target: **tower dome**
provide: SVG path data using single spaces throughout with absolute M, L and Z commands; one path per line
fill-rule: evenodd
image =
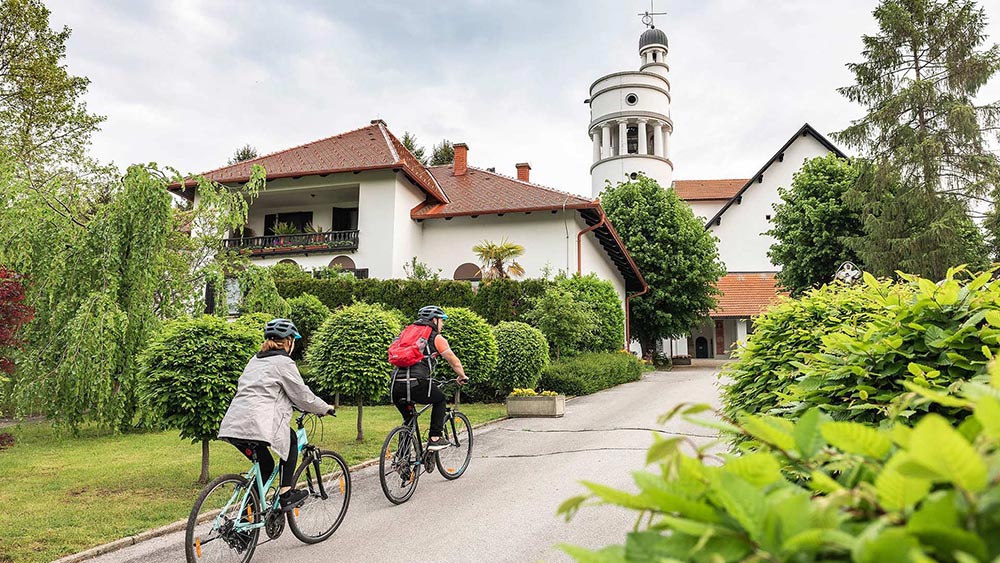
M 640 52 L 647 47 L 655 45 L 666 47 L 668 47 L 668 39 L 666 33 L 663 31 L 654 27 L 651 27 L 641 34 L 639 41 L 639 48 Z

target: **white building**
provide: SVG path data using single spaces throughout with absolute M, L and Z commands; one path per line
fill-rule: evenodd
M 770 261 L 766 253 L 775 240 L 764 233 L 770 229 L 773 205 L 779 202 L 778 186 L 790 187 L 793 175 L 808 159 L 833 153 L 844 156 L 840 150 L 807 123 L 800 129 L 754 174 L 745 179 L 701 180 L 673 180 L 673 164 L 670 158 L 670 141 L 674 126 L 670 110 L 670 91 L 667 35 L 650 24 L 639 40 L 640 67 L 638 71 L 612 73 L 595 81 L 590 90 L 591 121 L 587 130 L 593 141 L 592 192 L 596 198 L 608 182 L 614 184 L 641 173 L 675 189 L 719 240 L 719 254 L 729 272 L 717 283 L 722 294 L 712 314 L 686 338 L 663 343 L 664 350 L 675 355 L 689 354 L 695 357 L 727 357 L 734 343 L 744 339 L 752 329 L 752 317 L 763 311 L 780 293 L 775 276 L 779 268 Z
M 645 290 L 646 284 L 598 202 L 530 183 L 530 164 L 517 164 L 517 178 L 469 166 L 467 144 L 456 144 L 454 164 L 428 167 L 421 164 L 381 120 L 373 120 L 369 126 L 204 173 L 205 177 L 235 189 L 249 180 L 251 167 L 258 164 L 267 170 L 267 187 L 249 207 L 248 224 L 241 235 L 224 240 L 227 248 L 245 250 L 254 262 L 264 266 L 291 261 L 307 269 L 338 265 L 362 277 L 405 278 L 403 267 L 414 258 L 440 271 L 446 279 L 475 280 L 481 276 L 473 246 L 485 239 L 497 242 L 503 239 L 525 246 L 525 254 L 518 260 L 529 277 L 540 277 L 546 269 L 595 274 L 613 283 L 627 312 L 630 297 Z M 198 198 L 194 182 L 170 187 L 191 201 Z

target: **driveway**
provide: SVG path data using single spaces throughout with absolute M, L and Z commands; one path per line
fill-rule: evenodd
M 716 365 L 698 365 L 647 374 L 642 380 L 567 402 L 566 416 L 556 419 L 510 419 L 485 427 L 476 434 L 473 463 L 460 479 L 448 482 L 435 473 L 422 476 L 414 496 L 404 505 L 394 506 L 383 497 L 375 467 L 353 473 L 353 493 L 347 517 L 335 535 L 321 545 L 301 545 L 288 531 L 278 540 L 260 546 L 252 561 L 259 563 L 299 563 L 328 561 L 377 562 L 410 559 L 432 562 L 560 562 L 572 560 L 553 545 L 565 542 L 594 548 L 624 541 L 625 533 L 633 527 L 635 514 L 617 507 L 586 507 L 568 524 L 555 515 L 558 506 L 568 498 L 586 491 L 578 482 L 587 480 L 634 491 L 630 472 L 641 469 L 654 430 L 685 434 L 700 442 L 709 442 L 711 432 L 678 419 L 660 427 L 655 419 L 680 402 L 707 402 L 718 406 Z M 174 533 L 91 560 L 102 563 L 163 563 L 183 561 L 183 533 Z

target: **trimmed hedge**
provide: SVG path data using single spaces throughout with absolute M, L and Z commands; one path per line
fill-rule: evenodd
M 281 296 L 287 299 L 307 293 L 314 295 L 332 310 L 358 302 L 375 303 L 399 310 L 407 317 L 413 316 L 420 307 L 430 304 L 446 307 L 462 307 L 471 309 L 493 325 L 506 321 L 518 320 L 532 298 L 540 296 L 554 282 L 534 279 L 521 281 L 502 279 L 483 282 L 475 292 L 470 282 L 449 280 L 404 280 L 356 279 L 348 277 L 327 279 L 277 279 L 275 283 Z
M 555 391 L 567 395 L 586 395 L 625 383 L 641 380 L 643 369 L 642 362 L 630 353 L 623 352 L 613 353 L 586 353 L 549 364 L 543 371 L 538 385 L 540 389 Z
M 524 323 L 516 322 L 503 322 L 492 329 L 498 346 L 499 362 L 489 382 L 496 398 L 506 397 L 516 388 L 533 388 L 537 385 L 542 371 L 548 363 L 548 344 L 540 330 Z
M 301 295 L 287 300 L 291 310 L 289 318 L 296 326 L 302 337 L 297 344 L 295 355 L 300 358 L 307 347 L 313 335 L 331 314 L 331 310 L 312 294 L 305 293 Z
M 447 339 L 452 351 L 458 356 L 470 381 L 469 391 L 478 398 L 489 395 L 489 379 L 493 374 L 498 362 L 498 352 L 497 343 L 492 330 L 485 320 L 470 309 L 450 307 L 444 309 L 449 318 L 444 325 L 442 336 Z M 456 376 L 446 361 L 442 360 L 438 363 L 436 375 L 440 380 Z
M 595 315 L 595 323 L 593 332 L 585 336 L 581 344 L 581 351 L 604 352 L 614 352 L 622 349 L 624 344 L 624 332 L 625 316 L 620 297 L 612 283 L 598 278 L 594 273 L 584 276 L 576 275 L 558 278 L 557 283 L 571 292 L 577 300 L 588 304 Z

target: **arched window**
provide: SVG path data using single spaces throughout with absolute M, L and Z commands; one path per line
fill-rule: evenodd
M 278 264 L 284 264 L 299 265 L 294 260 L 290 259 L 283 259 L 278 262 Z
M 338 256 L 329 262 L 329 267 L 333 268 L 334 267 L 339 266 L 343 269 L 348 270 L 352 270 L 356 269 L 355 263 L 350 257 L 346 256 Z
M 453 278 L 454 280 L 469 281 L 480 281 L 482 278 L 481 268 L 477 265 L 470 263 L 466 263 L 459 266 L 455 271 Z

